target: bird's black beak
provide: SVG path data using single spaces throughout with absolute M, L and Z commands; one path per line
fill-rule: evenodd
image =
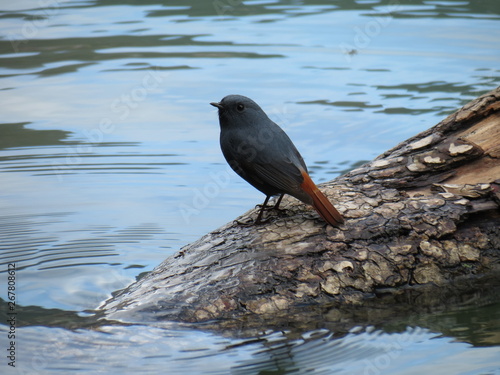
M 221 103 L 215 102 L 211 102 L 210 104 L 215 107 L 219 108 L 220 109 L 224 109 L 224 107 Z

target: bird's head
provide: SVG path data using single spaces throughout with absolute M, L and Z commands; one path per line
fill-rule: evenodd
M 241 95 L 228 95 L 219 102 L 212 102 L 211 105 L 218 108 L 219 118 L 220 124 L 222 128 L 229 127 L 244 127 L 257 125 L 262 121 L 268 119 L 267 115 L 265 113 L 260 107 L 259 105 L 249 98 Z

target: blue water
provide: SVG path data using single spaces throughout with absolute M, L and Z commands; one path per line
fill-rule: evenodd
M 113 292 L 124 287 L 182 247 L 260 203 L 264 196 L 229 171 L 218 147 L 218 122 L 215 108 L 207 104 L 233 92 L 251 97 L 292 137 L 317 182 L 330 180 L 436 123 L 468 101 L 500 84 L 500 4 L 496 1 L 346 1 L 328 2 L 216 0 L 204 1 L 48 1 L 3 2 L 0 12 L 0 280 L 7 286 L 7 263 L 16 263 L 16 303 L 32 307 L 20 317 L 26 327 L 18 327 L 17 365 L 26 373 L 110 372 L 179 373 L 255 373 L 272 370 L 276 373 L 380 373 L 389 374 L 454 373 L 473 374 L 500 373 L 498 309 L 484 318 L 482 305 L 468 312 L 490 329 L 490 338 L 472 342 L 439 330 L 449 319 L 433 327 L 409 324 L 392 333 L 384 326 L 371 329 L 360 319 L 359 330 L 340 337 L 333 331 L 305 330 L 290 337 L 279 331 L 239 338 L 172 326 L 101 327 L 96 331 L 84 329 L 69 331 L 58 314 L 95 308 Z M 448 322 L 459 331 L 472 328 L 458 318 Z M 0 327 L 1 350 L 6 344 L 6 325 Z M 390 347 L 407 336 L 409 345 Z M 12 370 L 0 359 L 0 371 Z M 0 288 L 0 297 L 8 299 L 6 288 Z M 281 351 L 288 347 L 294 355 Z M 70 313 L 65 321 L 76 319 Z

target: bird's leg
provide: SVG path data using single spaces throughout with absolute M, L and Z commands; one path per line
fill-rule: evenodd
M 271 195 L 267 196 L 266 197 L 263 203 L 259 205 L 256 206 L 261 208 L 260 209 L 259 213 L 256 219 L 253 223 L 251 222 L 246 222 L 236 221 L 239 225 L 248 226 L 250 226 L 254 224 L 260 224 L 264 223 L 268 221 L 268 219 L 262 219 L 264 211 L 266 210 L 270 210 L 285 211 L 281 209 L 278 209 L 282 199 L 285 194 L 283 192 L 279 197 L 275 205 L 271 206 L 267 206 L 268 201 L 271 197 Z
M 262 206 L 258 216 L 255 222 L 256 224 L 267 221 L 268 220 L 262 220 L 262 216 L 264 211 L 267 210 L 275 210 L 280 212 L 285 210 L 283 209 L 279 209 L 279 206 L 282 200 L 285 193 L 282 193 L 279 197 L 276 203 L 271 207 L 267 206 L 267 204 L 271 196 L 266 196 L 266 198 Z
M 269 194 L 265 199 L 261 209 L 258 215 L 256 221 L 255 219 L 255 224 L 257 224 L 261 223 L 262 216 L 264 211 L 267 207 L 267 204 L 271 196 Z
M 276 203 L 272 206 L 267 206 L 267 203 L 270 198 L 270 196 L 266 198 L 265 202 L 262 204 L 257 205 L 256 207 L 261 207 L 262 209 L 273 210 L 282 211 L 282 209 L 279 209 L 279 206 L 283 197 L 285 194 L 286 193 L 281 193 Z
M 235 222 L 240 225 L 245 226 L 251 226 L 255 224 L 260 224 L 265 222 L 267 220 L 262 220 L 262 217 L 264 210 L 268 209 L 267 204 L 271 196 L 266 196 L 264 203 L 262 205 L 258 205 L 257 207 L 261 206 L 261 208 L 257 217 L 255 221 L 250 221 L 244 222 L 237 220 Z
M 280 210 L 279 207 L 280 204 L 283 197 L 284 197 L 285 193 L 282 193 L 279 197 L 276 203 L 273 208 L 273 209 L 278 210 Z

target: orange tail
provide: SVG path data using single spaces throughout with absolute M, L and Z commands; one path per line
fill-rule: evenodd
M 302 170 L 302 175 L 304 179 L 303 183 L 301 185 L 302 189 L 313 199 L 313 206 L 318 213 L 326 222 L 335 227 L 337 227 L 345 221 L 342 216 L 323 193 L 319 190 L 315 184 L 306 172 Z

